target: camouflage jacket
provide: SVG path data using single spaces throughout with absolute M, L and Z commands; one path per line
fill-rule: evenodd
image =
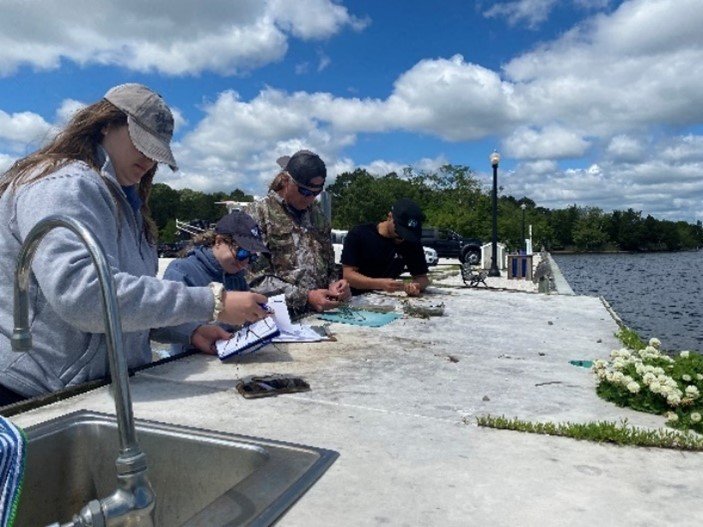
M 266 197 L 253 203 L 247 210 L 258 223 L 271 255 L 263 255 L 250 270 L 248 278 L 252 290 L 268 295 L 285 293 L 288 306 L 295 312 L 302 312 L 306 309 L 308 291 L 321 288 L 326 288 L 337 279 L 335 270 L 334 255 L 331 239 L 331 227 L 316 202 L 299 217 L 289 210 L 279 195 L 273 190 Z

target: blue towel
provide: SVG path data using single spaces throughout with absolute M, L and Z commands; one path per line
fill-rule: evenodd
M 393 312 L 381 313 L 363 310 L 352 309 L 343 311 L 330 312 L 319 315 L 318 318 L 327 321 L 370 327 L 380 327 L 389 323 L 398 318 L 402 317 L 402 314 Z
M 23 432 L 4 417 L 0 416 L 0 481 L 2 485 L 2 492 L 0 496 L 0 527 L 11 527 L 14 522 L 21 491 L 24 470 L 26 451 L 26 439 Z

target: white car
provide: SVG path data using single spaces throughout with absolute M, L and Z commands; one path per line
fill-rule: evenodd
M 438 254 L 436 250 L 430 247 L 423 246 L 423 249 L 427 265 L 429 266 L 433 266 L 438 264 Z
M 341 264 L 341 256 L 344 240 L 348 232 L 347 230 L 340 230 L 332 229 L 331 233 L 336 264 Z

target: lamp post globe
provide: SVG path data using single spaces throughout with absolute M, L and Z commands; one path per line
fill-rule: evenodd
M 497 260 L 497 172 L 500 159 L 500 154 L 495 150 L 490 156 L 490 161 L 493 171 L 492 213 L 492 253 L 491 266 L 488 273 L 488 276 L 495 277 L 501 276 Z

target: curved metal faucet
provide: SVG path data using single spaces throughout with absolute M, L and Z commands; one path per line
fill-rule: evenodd
M 14 279 L 14 331 L 12 337 L 12 349 L 16 351 L 31 351 L 32 341 L 29 325 L 29 302 L 28 287 L 32 261 L 39 243 L 48 232 L 55 228 L 67 228 L 79 237 L 89 252 L 97 271 L 101 292 L 109 362 L 115 404 L 120 445 L 120 451 L 116 461 L 118 488 L 114 493 L 106 498 L 89 502 L 67 526 L 82 527 L 96 527 L 124 525 L 153 525 L 152 513 L 155 503 L 155 495 L 148 479 L 146 457 L 139 447 L 136 436 L 128 378 L 128 370 L 124 350 L 121 322 L 115 290 L 114 280 L 102 246 L 89 229 L 80 222 L 65 216 L 53 215 L 37 223 L 27 236 L 19 252 Z

